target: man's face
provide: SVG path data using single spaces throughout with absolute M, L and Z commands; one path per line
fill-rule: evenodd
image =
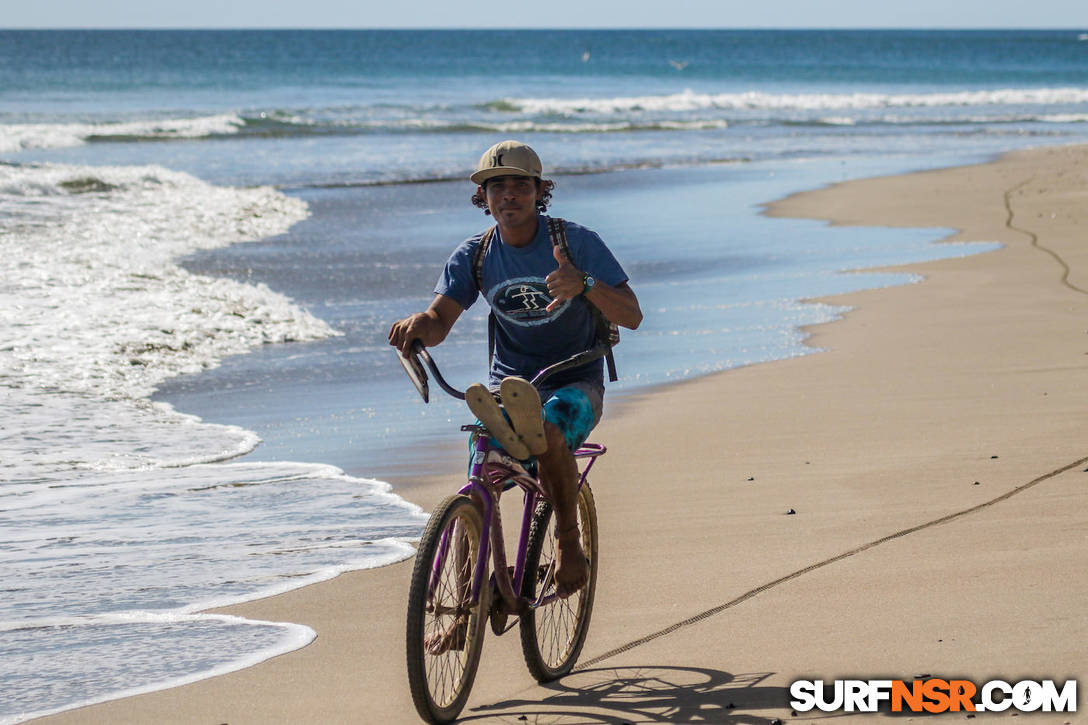
M 496 221 L 506 226 L 516 226 L 535 221 L 537 212 L 536 205 L 542 194 L 535 179 L 527 176 L 502 176 L 486 181 L 484 188 L 484 194 L 490 211 Z

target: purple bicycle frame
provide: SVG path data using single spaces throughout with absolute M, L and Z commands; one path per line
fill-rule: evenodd
M 538 499 L 545 495 L 537 478 L 499 463 L 485 461 L 491 448 L 489 435 L 475 435 L 474 448 L 468 483 L 459 490 L 459 494 L 468 495 L 475 491 L 484 503 L 480 550 L 474 567 L 470 601 L 473 607 L 479 600 L 484 584 L 488 558 L 493 548 L 496 579 L 504 600 L 518 603 L 523 579 L 531 524 Z M 516 485 L 523 489 L 525 499 L 514 574 L 512 581 L 505 573 L 507 569 L 506 551 L 502 533 L 501 513 L 497 503 L 502 492 Z M 608 450 L 601 444 L 585 443 L 574 453 L 575 459 L 589 459 L 580 475 L 578 485 L 580 490 L 597 458 Z M 439 568 L 449 550 L 449 531 L 440 544 L 440 555 L 436 557 L 429 588 L 433 593 L 439 574 Z M 551 600 L 542 596 L 529 607 L 537 607 Z

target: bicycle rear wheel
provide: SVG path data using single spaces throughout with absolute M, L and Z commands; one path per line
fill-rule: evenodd
M 556 599 L 521 616 L 520 627 L 523 655 L 531 673 L 538 682 L 550 681 L 569 673 L 574 667 L 585 641 L 592 611 L 598 567 L 598 535 L 595 505 L 590 486 L 586 482 L 580 489 L 577 508 L 582 547 L 589 561 L 589 579 L 585 587 L 566 599 Z M 534 601 L 541 595 L 555 594 L 554 575 L 555 543 L 552 506 L 543 500 L 537 507 L 530 531 L 522 595 Z
M 480 658 L 487 610 L 486 586 L 476 607 L 468 606 L 473 571 L 481 545 L 482 515 L 468 496 L 456 495 L 446 499 L 435 509 L 421 538 L 411 581 L 408 602 L 406 648 L 409 682 L 413 701 L 420 716 L 430 723 L 447 723 L 457 717 L 467 700 Z M 435 644 L 447 638 L 454 644 L 446 651 Z

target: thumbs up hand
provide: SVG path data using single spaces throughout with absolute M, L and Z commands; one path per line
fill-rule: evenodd
M 546 308 L 549 313 L 568 300 L 578 296 L 584 289 L 584 276 L 561 251 L 559 245 L 554 245 L 553 254 L 558 264 L 558 268 L 548 275 L 545 280 L 549 293 L 553 298 Z

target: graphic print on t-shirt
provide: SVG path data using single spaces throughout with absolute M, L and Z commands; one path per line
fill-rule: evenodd
M 564 312 L 570 304 L 569 300 L 550 312 L 545 308 L 553 301 L 543 277 L 521 277 L 506 281 L 497 287 L 492 298 L 492 307 L 498 317 L 517 325 L 527 327 L 544 324 L 554 319 Z

